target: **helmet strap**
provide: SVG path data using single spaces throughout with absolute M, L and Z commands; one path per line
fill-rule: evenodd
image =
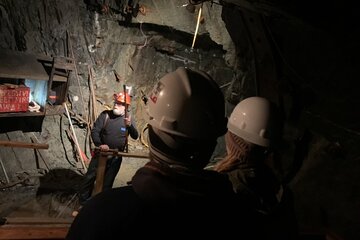
M 200 144 L 190 144 L 195 142 L 190 139 L 182 139 L 182 137 L 174 136 L 153 128 L 149 125 L 149 137 L 150 149 L 151 153 L 155 155 L 158 159 L 158 160 L 166 163 L 170 165 L 179 165 L 190 168 L 201 168 L 205 167 L 211 156 L 216 143 L 214 144 L 209 143 L 198 145 Z

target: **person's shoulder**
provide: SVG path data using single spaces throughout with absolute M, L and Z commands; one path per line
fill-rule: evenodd
M 227 174 L 221 173 L 211 170 L 204 170 L 203 173 L 208 179 L 212 181 L 214 186 L 218 186 L 226 191 L 228 191 L 232 192 L 232 187 L 231 183 Z
M 100 115 L 107 115 L 111 114 L 112 110 L 103 110 Z
M 113 188 L 102 192 L 93 197 L 91 203 L 99 205 L 103 205 L 105 206 L 108 204 L 112 205 L 113 204 L 121 204 L 121 202 L 130 202 L 128 201 L 135 202 L 138 198 L 132 187 L 133 186 L 122 186 L 124 187 Z
M 141 219 L 143 210 L 143 206 L 130 186 L 115 188 L 103 191 L 96 195 L 87 202 L 86 203 L 74 220 L 68 234 L 67 239 L 85 239 L 89 240 L 102 239 L 112 239 L 119 231 L 124 235 L 134 233 L 136 225 Z
M 95 216 L 100 219 L 107 219 L 112 218 L 109 216 L 123 216 L 129 213 L 130 209 L 135 209 L 142 208 L 142 203 L 139 198 L 133 190 L 131 186 L 124 186 L 126 187 L 114 188 L 110 189 L 99 193 L 92 198 L 84 205 L 79 214 L 82 219 L 86 219 L 90 217 L 90 216 L 94 217 Z M 89 219 L 85 221 L 90 221 Z
M 110 110 L 106 110 L 102 111 L 98 116 L 97 119 L 103 119 L 110 118 L 110 117 L 112 113 L 112 111 Z

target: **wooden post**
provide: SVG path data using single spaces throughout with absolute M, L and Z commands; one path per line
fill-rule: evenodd
M 99 193 L 103 190 L 104 179 L 106 167 L 107 157 L 105 154 L 101 154 L 100 152 L 100 157 L 99 157 L 97 169 L 96 176 L 95 184 L 94 189 L 92 194 L 93 196 Z
M 99 152 L 100 156 L 98 162 L 95 184 L 94 189 L 92 194 L 93 196 L 99 193 L 103 190 L 104 179 L 106 167 L 106 163 L 109 155 L 116 156 L 128 157 L 143 158 L 149 158 L 148 154 L 145 155 L 141 154 L 133 154 L 125 153 L 114 149 L 110 149 L 107 151 Z M 97 146 L 95 149 L 96 151 L 100 151 L 100 150 Z

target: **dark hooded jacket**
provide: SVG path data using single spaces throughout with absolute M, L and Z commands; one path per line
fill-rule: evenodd
M 212 237 L 217 236 L 223 239 L 231 236 L 235 233 L 241 232 L 241 239 L 258 239 L 260 232 L 255 224 L 253 216 L 244 209 L 240 209 L 241 203 L 235 199 L 231 184 L 226 176 L 213 171 L 202 170 L 194 171 L 178 166 L 171 166 L 154 161 L 150 162 L 136 172 L 132 180 L 132 186 L 121 187 L 105 191 L 97 195 L 86 204 L 75 219 L 67 236 L 66 240 L 117 239 L 123 239 L 127 237 L 135 238 L 139 236 L 154 237 L 158 239 L 182 239 L 194 236 L 205 237 Z

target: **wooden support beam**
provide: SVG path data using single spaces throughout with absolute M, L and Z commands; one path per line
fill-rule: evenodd
M 18 224 L 22 225 L 26 224 L 48 224 L 46 225 L 55 224 L 71 224 L 73 220 L 73 218 L 60 218 L 42 217 L 6 217 L 6 224 L 10 224 L 13 225 Z
M 49 224 L 51 225 L 44 224 L 36 225 L 32 224 L 30 225 L 6 225 L 0 226 L 0 240 L 21 239 L 44 239 L 42 240 L 49 239 L 47 240 L 54 239 L 65 239 L 70 226 L 69 224 Z
M 100 156 L 99 158 L 97 170 L 95 184 L 92 195 L 96 195 L 97 194 L 103 190 L 103 186 L 105 173 L 107 158 L 108 155 L 115 155 L 125 157 L 144 158 L 149 158 L 149 155 L 144 155 L 127 153 L 115 150 L 116 149 L 110 149 L 107 151 L 101 151 L 97 146 L 95 149 L 96 151 L 100 151 Z
M 122 152 L 118 151 L 120 152 L 114 152 L 108 151 L 110 152 L 101 152 L 102 155 L 116 155 L 124 157 L 141 158 L 145 158 L 149 159 L 151 157 L 148 154 L 144 155 L 144 154 L 128 153 Z
M 51 218 L 29 217 L 7 217 L 5 223 L 0 226 L 0 240 L 11 239 L 49 239 L 65 239 L 70 226 L 74 218 Z
M 106 155 L 100 155 L 97 168 L 95 184 L 92 195 L 94 196 L 95 195 L 99 193 L 103 190 L 104 179 L 106 167 L 107 157 Z
M 0 146 L 9 147 L 27 148 L 40 149 L 48 149 L 49 147 L 49 145 L 48 144 L 32 143 L 21 142 L 13 141 L 6 141 L 0 140 Z
M 101 151 L 99 147 L 95 147 L 94 150 L 96 151 L 100 151 L 100 155 L 116 155 L 124 157 L 141 158 L 145 158 L 149 159 L 150 158 L 149 154 L 145 154 L 129 153 L 122 152 L 114 149 L 110 149 L 106 151 Z

